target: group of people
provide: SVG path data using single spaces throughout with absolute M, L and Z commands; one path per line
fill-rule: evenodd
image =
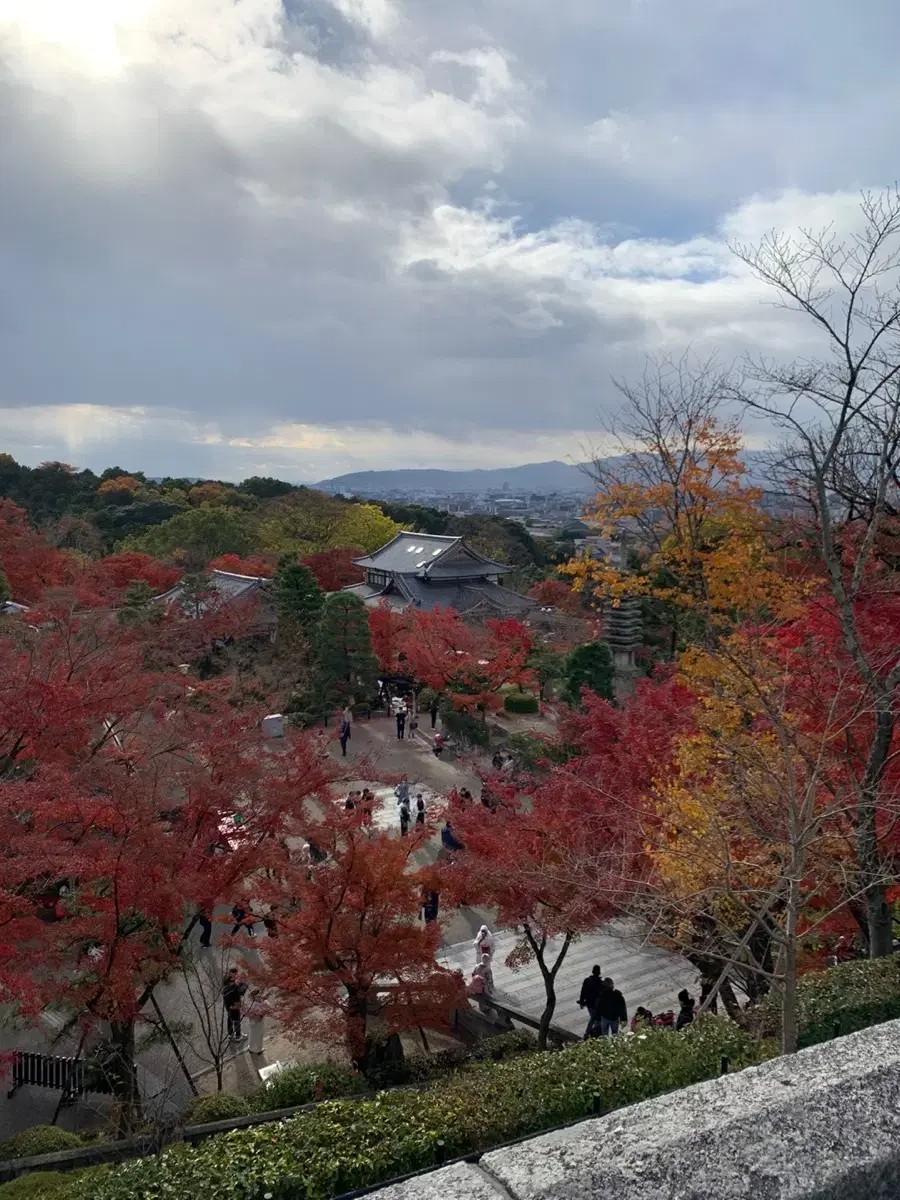
M 496 944 L 494 936 L 486 925 L 482 925 L 479 930 L 474 941 L 475 965 L 472 971 L 468 987 L 468 994 L 476 998 L 484 996 L 491 997 L 494 993 L 494 981 L 492 969 L 492 962 Z
M 226 1017 L 227 1036 L 231 1042 L 238 1043 L 245 1040 L 242 1030 L 242 1020 L 246 1015 L 249 1031 L 247 1050 L 253 1054 L 259 1054 L 263 1052 L 264 1022 L 269 1010 L 261 988 L 257 987 L 249 990 L 249 1000 L 245 1005 L 245 999 L 249 985 L 241 977 L 237 967 L 232 967 L 225 974 L 222 987 L 222 996 Z
M 354 790 L 350 791 L 345 801 L 345 810 L 350 811 L 360 808 L 365 821 L 369 823 L 373 820 L 375 806 L 377 801 L 374 792 L 367 786 L 360 790 Z
M 615 1036 L 627 1024 L 627 1007 L 622 993 L 616 988 L 612 979 L 602 977 L 600 965 L 594 965 L 591 975 L 583 981 L 578 1006 L 588 1009 L 589 1017 L 584 1037 Z M 680 1030 L 692 1023 L 696 1015 L 696 1002 L 686 988 L 678 993 L 679 1009 L 677 1016 L 671 1011 L 655 1015 L 645 1007 L 637 1007 L 631 1022 L 631 1029 L 646 1028 L 672 1028 Z
M 583 982 L 578 1002 L 579 1007 L 588 1009 L 589 1017 L 584 1038 L 615 1036 L 627 1022 L 627 1008 L 622 992 L 615 988 L 614 980 L 609 977 L 602 977 L 599 965 L 592 967 L 592 973 Z
M 411 818 L 410 787 L 407 775 L 403 774 L 395 789 L 395 794 L 397 801 L 401 836 L 408 835 Z M 414 809 L 415 813 L 415 824 L 424 826 L 426 809 L 423 793 L 421 791 L 416 794 Z

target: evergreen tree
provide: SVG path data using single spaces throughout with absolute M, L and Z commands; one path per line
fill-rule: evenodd
M 322 609 L 324 594 L 311 571 L 292 555 L 286 555 L 281 558 L 274 576 L 275 600 L 278 619 L 289 627 L 300 628 L 308 637 L 314 631 Z
M 137 580 L 129 584 L 124 593 L 118 616 L 119 624 L 129 626 L 138 625 L 153 617 L 161 619 L 163 613 L 159 605 L 154 607 L 153 602 L 156 592 L 146 580 Z
M 325 599 L 317 632 L 316 646 L 319 679 L 325 698 L 334 702 L 370 694 L 378 675 L 378 663 L 373 651 L 366 607 L 361 599 L 352 592 L 340 591 L 330 595 Z
M 4 604 L 11 599 L 11 591 L 7 577 L 0 567 L 0 605 Z
M 577 646 L 568 656 L 565 663 L 562 696 L 570 705 L 581 706 L 581 688 L 586 687 L 608 701 L 614 701 L 614 680 L 615 670 L 612 654 L 608 645 L 600 640 Z

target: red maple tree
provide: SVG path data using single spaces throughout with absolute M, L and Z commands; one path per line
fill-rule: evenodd
M 50 546 L 40 534 L 30 526 L 26 512 L 9 499 L 1 499 L 0 504 L 0 567 L 8 579 L 12 599 L 23 602 L 33 602 L 39 600 L 46 590 L 71 581 L 75 561 L 66 553 Z
M 272 577 L 275 565 L 266 558 L 258 556 L 252 557 L 242 557 L 233 553 L 226 553 L 210 561 L 209 569 L 254 577 Z
M 430 610 L 411 610 L 397 637 L 397 653 L 404 666 L 417 680 L 436 691 L 445 693 L 457 707 L 487 711 L 502 706 L 501 688 L 509 684 L 527 686 L 533 679 L 526 662 L 532 646 L 531 636 L 523 624 L 514 619 L 487 620 L 482 627 L 468 624 L 454 609 L 440 607 Z
M 373 1015 L 377 1013 L 377 1037 L 417 1027 L 446 1025 L 462 994 L 462 978 L 434 962 L 440 934 L 435 924 L 420 925 L 417 920 L 425 874 L 412 868 L 411 858 L 430 828 L 416 825 L 409 837 L 393 838 L 370 828 L 362 811 L 349 811 L 331 801 L 325 804 L 320 818 L 307 825 L 307 835 L 327 857 L 312 867 L 307 862 L 284 864 L 275 897 L 292 896 L 290 910 L 280 910 L 279 933 L 268 952 L 262 979 L 273 991 L 283 1023 L 325 1042 L 341 1041 L 357 1067 L 366 1069 L 371 1048 Z
M 341 547 L 327 550 L 311 552 L 301 558 L 301 563 L 311 571 L 320 587 L 326 592 L 337 591 L 346 586 L 361 582 L 364 577 L 364 571 L 353 563 L 353 559 L 361 556 L 361 551 L 354 548 Z

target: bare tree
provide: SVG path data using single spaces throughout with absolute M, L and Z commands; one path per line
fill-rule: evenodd
M 885 892 L 890 879 L 883 861 L 876 818 L 897 719 L 900 666 L 892 647 L 876 644 L 865 636 L 860 613 L 878 585 L 875 570 L 891 520 L 896 516 L 900 454 L 900 190 L 861 196 L 859 230 L 841 240 L 832 227 L 818 232 L 804 230 L 795 236 L 772 232 L 757 246 L 736 245 L 733 252 L 778 294 L 777 304 L 806 316 L 820 332 L 828 352 L 822 360 L 790 363 L 752 362 L 736 394 L 748 411 L 763 416 L 786 434 L 783 473 L 810 506 L 812 536 L 838 618 L 846 651 L 867 691 L 875 729 L 856 786 L 856 849 L 859 885 L 866 902 L 866 929 L 871 956 L 887 955 L 892 947 L 892 916 Z

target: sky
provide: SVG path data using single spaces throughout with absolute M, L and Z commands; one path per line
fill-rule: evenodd
M 771 229 L 852 225 L 859 190 L 892 184 L 900 157 L 900 77 L 896 70 L 900 9 L 888 0 L 453 0 L 0 0 L 0 447 L 26 463 L 58 458 L 79 465 L 237 479 L 256 473 L 307 482 L 363 468 L 497 466 L 556 458 L 579 461 L 586 446 L 600 447 L 618 401 L 613 380 L 640 375 L 647 356 L 815 353 L 814 335 L 783 312 L 729 250 L 729 242 L 754 242 Z

